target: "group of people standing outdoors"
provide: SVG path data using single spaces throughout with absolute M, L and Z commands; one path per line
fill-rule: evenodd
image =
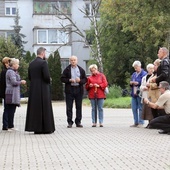
M 132 74 L 130 83 L 132 100 L 131 99 L 131 104 L 134 120 L 134 124 L 130 127 L 143 127 L 144 123 L 144 120 L 148 120 L 147 128 L 152 128 L 161 129 L 160 134 L 170 134 L 170 92 L 169 88 L 170 76 L 170 67 L 169 52 L 167 48 L 163 47 L 158 50 L 158 59 L 146 66 L 147 72 L 142 69 L 140 61 L 135 61 L 132 65 L 136 71 Z M 80 128 L 84 127 L 81 122 L 82 118 L 82 101 L 85 87 L 88 92 L 88 96 L 91 103 L 92 127 L 97 127 L 97 118 L 99 122 L 99 127 L 103 127 L 103 105 L 106 98 L 105 90 L 108 85 L 106 77 L 103 73 L 99 72 L 96 64 L 89 65 L 89 68 L 91 75 L 87 77 L 84 69 L 78 65 L 78 60 L 76 56 L 70 56 L 70 63 L 64 70 L 61 76 L 61 80 L 65 85 L 66 114 L 68 123 L 67 128 L 71 128 L 75 122 L 76 127 Z M 50 91 L 50 84 L 52 81 L 49 72 L 48 64 L 45 58 L 46 56 L 46 50 L 43 46 L 37 49 L 37 57 L 29 64 L 28 73 L 28 78 L 30 82 L 25 128 L 25 131 L 32 132 L 36 134 L 52 134 L 55 130 L 55 126 Z M 4 99 L 3 124 L 2 130 L 6 130 L 10 131 L 15 130 L 14 123 L 14 116 L 17 106 L 20 106 L 20 85 L 25 85 L 26 81 L 21 79 L 18 72 L 19 64 L 19 59 L 4 57 L 2 61 L 4 68 L 1 73 L 0 82 L 0 97 Z M 75 100 L 76 115 L 73 121 L 73 104 Z
M 84 84 L 87 89 L 89 98 L 91 102 L 92 110 L 92 127 L 97 127 L 97 120 L 96 115 L 98 109 L 99 125 L 101 127 L 103 127 L 103 105 L 106 95 L 104 91 L 108 84 L 106 78 L 104 74 L 99 72 L 96 64 L 92 64 L 89 68 L 91 72 L 91 76 L 87 78 L 84 69 L 78 65 L 78 60 L 76 56 L 70 56 L 70 63 L 64 70 L 61 76 L 61 80 L 65 85 L 66 108 L 67 122 L 68 123 L 67 128 L 72 128 L 72 126 L 75 122 L 77 128 L 82 128 L 83 126 L 81 122 L 82 118 L 82 100 L 84 92 Z M 25 127 L 25 131 L 32 132 L 36 134 L 52 134 L 55 130 L 55 126 L 52 106 L 50 90 L 50 84 L 52 81 L 50 77 L 49 71 L 48 64 L 46 60 L 46 50 L 43 46 L 37 49 L 37 57 L 29 64 L 28 73 L 28 78 L 30 82 L 29 88 L 29 92 Z M 20 85 L 25 85 L 26 81 L 21 79 L 18 71 L 19 65 L 19 60 L 15 58 L 4 57 L 2 61 L 4 67 L 1 73 L 0 82 L 0 96 L 3 100 L 4 104 L 3 119 L 3 125 L 2 130 L 12 131 L 16 129 L 14 125 L 14 116 L 17 106 L 20 107 Z M 75 121 L 73 121 L 73 104 L 75 100 L 76 114 Z
M 160 129 L 159 133 L 162 134 L 169 134 L 170 136 L 170 85 L 169 87 L 170 79 L 170 67 L 169 50 L 165 47 L 161 47 L 158 52 L 158 59 L 155 60 L 153 64 L 151 63 L 146 66 L 147 72 L 142 69 L 140 61 L 135 61 L 132 66 L 133 66 L 135 70 L 136 71 L 132 74 L 130 83 L 131 89 L 131 94 L 132 98 L 131 103 L 134 121 L 134 124 L 129 127 L 143 127 L 144 123 L 144 120 L 148 120 L 148 125 L 145 127 L 148 128 Z

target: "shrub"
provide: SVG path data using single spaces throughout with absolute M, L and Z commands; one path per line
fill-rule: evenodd
M 63 85 L 61 81 L 60 82 L 61 72 L 61 64 L 59 52 L 57 50 L 54 52 L 54 56 L 51 54 L 48 59 L 48 61 L 49 69 L 52 81 L 51 86 L 51 92 L 52 100 L 62 100 L 64 99 L 63 92 Z
M 107 98 L 118 98 L 122 96 L 122 90 L 120 86 L 112 85 L 114 86 L 109 87 L 109 94 L 107 94 Z

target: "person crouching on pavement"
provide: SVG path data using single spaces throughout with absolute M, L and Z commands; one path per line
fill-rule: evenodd
M 149 128 L 157 129 L 161 129 L 162 130 L 158 132 L 161 134 L 166 134 L 170 135 L 170 90 L 169 83 L 165 81 L 163 81 L 159 83 L 159 87 L 161 94 L 161 95 L 158 99 L 156 103 L 154 103 L 150 102 L 146 97 L 144 100 L 144 102 L 150 107 L 156 109 L 165 109 L 166 115 L 160 116 L 152 120 L 151 121 L 149 124 Z

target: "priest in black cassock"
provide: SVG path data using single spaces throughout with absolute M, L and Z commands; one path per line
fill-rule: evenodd
M 37 56 L 30 64 L 28 70 L 28 77 L 30 81 L 29 95 L 28 99 L 28 103 L 26 119 L 25 131 L 33 132 L 36 134 L 50 134 L 54 132 L 55 130 L 54 120 L 50 92 L 50 76 L 47 62 L 45 60 L 45 55 L 46 49 L 42 47 L 39 47 L 37 51 Z

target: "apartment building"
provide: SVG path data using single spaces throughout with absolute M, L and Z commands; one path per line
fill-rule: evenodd
M 22 26 L 21 33 L 25 35 L 24 41 L 28 42 L 24 45 L 26 51 L 35 52 L 41 45 L 47 49 L 47 55 L 48 55 L 58 49 L 61 57 L 62 68 L 64 68 L 69 64 L 69 60 L 68 60 L 71 55 L 75 55 L 78 57 L 79 65 L 87 70 L 87 62 L 90 57 L 90 50 L 83 41 L 82 43 L 82 38 L 77 34 L 73 32 L 74 28 L 70 26 L 65 30 L 62 26 L 70 25 L 69 21 L 64 20 L 58 18 L 54 6 L 56 6 L 63 12 L 71 17 L 81 31 L 89 30 L 90 24 L 89 20 L 80 10 L 86 8 L 86 11 L 90 13 L 90 2 L 87 0 L 0 0 L 0 36 L 4 36 L 7 37 L 11 35 L 14 29 L 10 26 L 16 25 L 14 23 L 14 17 L 15 19 L 17 8 L 19 11 L 19 17 L 20 15 L 19 25 Z

